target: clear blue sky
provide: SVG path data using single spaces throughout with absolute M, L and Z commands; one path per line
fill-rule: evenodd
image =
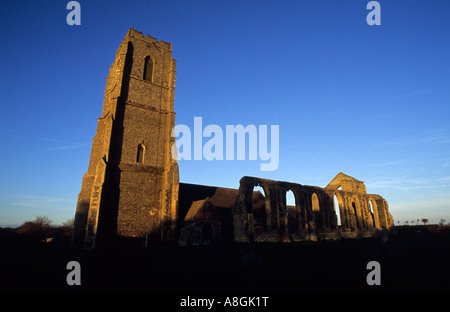
M 394 220 L 399 221 L 427 218 L 434 224 L 442 218 L 450 220 L 450 0 L 391 1 L 381 0 L 381 26 L 369 26 L 366 22 L 368 0 L 246 1 L 105 1 L 81 0 L 81 26 L 69 26 L 66 22 L 66 1 L 39 1 L 7 0 L 0 5 L 1 61 L 0 90 L 1 94 L 0 153 L 0 225 L 19 224 L 44 214 L 58 224 L 74 217 L 82 177 L 87 169 L 97 119 L 101 113 L 106 78 L 119 44 L 130 27 L 173 44 L 173 56 L 177 61 L 177 78 L 175 99 L 176 123 L 192 126 L 194 116 L 202 116 L 204 124 L 280 125 L 280 163 L 277 171 L 263 173 L 259 169 L 260 161 L 180 161 L 180 181 L 185 182 L 238 188 L 240 177 L 249 175 L 324 187 L 340 171 L 366 182 L 367 192 L 382 195 L 388 201 Z

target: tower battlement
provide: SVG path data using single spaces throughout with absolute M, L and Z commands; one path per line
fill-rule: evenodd
M 154 44 L 158 45 L 159 47 L 167 50 L 172 51 L 172 44 L 166 42 L 162 40 L 158 40 L 154 37 L 147 34 L 146 36 L 140 31 L 134 29 L 131 26 L 125 38 L 125 40 L 132 37 L 134 38 L 143 40 L 147 42 L 147 43 Z

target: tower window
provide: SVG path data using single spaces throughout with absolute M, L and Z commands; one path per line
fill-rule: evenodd
M 143 144 L 139 144 L 137 150 L 136 162 L 139 163 L 143 163 L 144 153 L 144 148 Z
M 145 59 L 144 72 L 143 80 L 144 78 L 144 80 L 152 82 L 153 74 L 153 60 L 149 57 L 151 56 L 147 56 Z

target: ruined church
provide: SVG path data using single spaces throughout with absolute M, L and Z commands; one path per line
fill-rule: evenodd
M 239 189 L 180 183 L 177 161 L 171 156 L 171 148 L 175 139 L 170 135 L 175 123 L 174 101 L 176 70 L 176 62 L 172 57 L 172 45 L 130 28 L 118 49 L 107 78 L 102 112 L 98 120 L 87 171 L 83 177 L 77 204 L 73 231 L 72 244 L 89 248 L 111 243 L 120 238 L 130 238 L 174 242 L 181 246 L 226 243 L 314 241 L 320 239 L 334 239 L 373 235 L 378 231 L 389 229 L 394 224 L 386 200 L 379 195 L 366 193 L 365 183 L 340 172 L 325 188 L 245 176 L 241 178 Z M 289 190 L 294 194 L 295 205 L 287 205 L 286 194 Z M 254 190 L 258 185 L 264 192 Z

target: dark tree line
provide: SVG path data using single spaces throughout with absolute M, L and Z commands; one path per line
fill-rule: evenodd
M 56 237 L 71 237 L 73 224 L 73 219 L 68 220 L 59 226 L 52 225 L 52 220 L 46 216 L 38 216 L 33 220 L 24 222 L 21 226 L 15 229 L 15 232 L 26 235 L 41 239 L 45 238 Z

